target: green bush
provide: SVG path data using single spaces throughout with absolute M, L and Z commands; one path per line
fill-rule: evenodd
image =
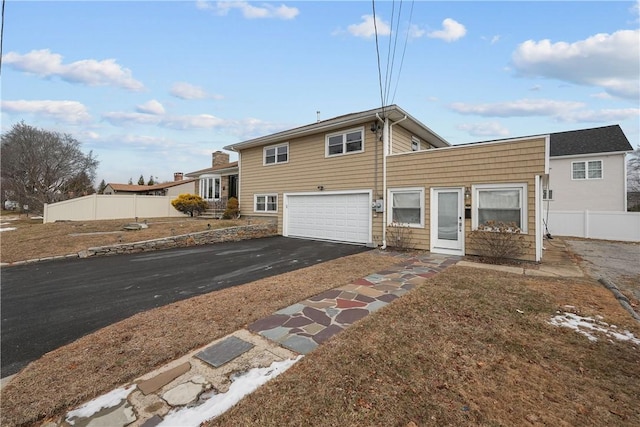
M 181 194 L 175 199 L 171 202 L 172 206 L 177 210 L 186 214 L 188 213 L 192 218 L 194 214 L 200 214 L 208 209 L 208 203 L 198 195 L 190 194 Z
M 237 199 L 238 198 L 232 197 L 227 201 L 227 206 L 224 213 L 223 214 L 223 219 L 235 219 L 239 217 L 239 203 Z

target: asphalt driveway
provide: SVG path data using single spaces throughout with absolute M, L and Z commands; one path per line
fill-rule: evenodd
M 590 276 L 597 280 L 602 277 L 606 278 L 614 282 L 621 291 L 625 292 L 628 296 L 640 301 L 640 242 L 625 242 L 583 239 L 575 239 L 566 237 L 563 238 L 573 253 L 578 255 L 582 266 Z
M 360 246 L 277 237 L 128 255 L 44 262 L 2 269 L 1 309 L 1 377 L 14 374 L 31 361 L 50 351 L 106 326 L 140 312 L 198 295 L 272 276 L 367 250 Z

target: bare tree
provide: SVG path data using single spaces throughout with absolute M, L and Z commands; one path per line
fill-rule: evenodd
M 68 134 L 63 134 L 36 128 L 21 122 L 16 124 L 7 132 L 1 135 L 1 146 L 2 152 L 0 168 L 3 182 L 21 207 L 28 204 L 30 211 L 42 211 L 44 203 L 50 203 L 68 198 L 68 189 L 78 190 L 78 182 L 92 183 L 95 178 L 95 173 L 98 163 L 92 152 L 85 154 L 80 150 L 81 143 Z
M 638 146 L 629 156 L 627 163 L 627 209 L 630 211 L 640 211 L 640 146 Z

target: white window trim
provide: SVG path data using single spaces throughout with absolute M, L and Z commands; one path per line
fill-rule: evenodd
M 425 224 L 425 192 L 424 187 L 403 187 L 399 188 L 392 188 L 388 189 L 387 205 L 387 226 L 394 224 L 411 228 L 424 228 Z M 408 223 L 393 223 L 393 193 L 397 193 L 408 192 L 420 192 L 420 223 L 414 223 L 416 224 Z
M 516 189 L 520 190 L 520 206 L 521 212 L 520 219 L 521 225 L 520 229 L 522 234 L 528 234 L 528 206 L 527 183 L 502 183 L 498 184 L 478 184 L 472 186 L 472 230 L 478 230 L 478 209 L 479 191 L 486 190 L 512 190 Z
M 213 200 L 220 200 L 222 193 L 222 184 L 221 175 L 215 174 L 204 174 L 199 177 L 199 194 L 203 199 L 208 201 Z M 213 179 L 212 185 L 214 198 L 208 198 L 206 193 L 208 186 L 203 180 Z M 218 182 L 218 190 L 219 196 L 217 199 L 215 196 L 215 189 L 216 179 Z
M 604 161 L 601 159 L 590 159 L 586 160 L 576 161 L 571 162 L 571 179 L 574 181 L 593 180 L 597 180 L 604 179 Z M 589 162 L 600 162 L 601 168 L 600 166 L 601 176 L 598 178 L 589 178 L 589 170 L 588 166 Z M 585 170 L 585 178 L 574 178 L 574 165 L 579 163 L 584 164 Z
M 411 148 L 412 152 L 422 151 L 421 145 L 421 141 L 420 139 L 416 137 L 412 137 L 411 142 Z M 417 149 L 415 151 L 413 148 L 413 144 L 416 144 Z
M 366 135 L 364 127 L 359 127 L 329 134 L 325 134 L 325 158 L 330 158 L 337 157 L 354 154 L 363 153 L 365 150 L 365 137 Z M 362 145 L 362 150 L 346 152 L 346 134 L 356 132 L 358 131 L 361 133 Z M 337 136 L 342 134 L 343 138 L 343 152 L 338 154 L 329 154 L 329 138 L 332 137 Z
M 289 142 L 273 145 L 263 147 L 263 166 L 272 166 L 281 164 L 285 164 L 289 162 L 290 154 Z M 286 146 L 287 148 L 287 160 L 285 161 L 278 161 L 278 156 L 277 152 L 278 148 L 283 147 Z M 275 161 L 274 163 L 267 163 L 266 160 L 267 155 L 266 154 L 267 150 L 272 148 L 276 150 Z
M 254 201 L 253 205 L 254 213 L 277 213 L 278 211 L 278 194 L 276 193 L 264 193 L 262 194 L 254 194 Z M 265 197 L 265 210 L 257 210 L 257 201 L 258 197 Z M 276 209 L 274 210 L 268 210 L 268 197 L 275 197 L 276 199 Z

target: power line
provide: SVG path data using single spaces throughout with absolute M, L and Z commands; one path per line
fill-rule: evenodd
M 396 30 L 394 40 L 393 51 L 391 65 L 391 71 L 389 76 L 389 80 L 386 83 L 387 87 L 386 88 L 385 100 L 388 104 L 391 85 L 393 78 L 393 74 L 397 44 L 399 32 L 400 23 L 400 19 L 402 12 L 402 0 L 400 2 L 396 25 L 395 24 Z M 393 14 L 392 16 L 392 23 L 393 21 Z M 398 76 L 398 82 L 399 80 L 399 74 Z
M 379 82 L 381 102 L 381 106 L 383 110 L 383 116 L 384 114 L 384 106 L 385 108 L 382 82 L 382 78 L 380 62 L 380 55 L 379 48 L 378 33 L 376 19 L 375 0 L 372 0 L 373 19 L 376 45 L 377 62 L 378 70 Z
M 406 36 L 403 50 L 401 59 L 400 66 L 398 73 L 398 78 L 397 78 L 391 103 L 393 104 L 399 83 L 399 79 L 402 69 L 410 32 L 411 30 L 411 26 L 414 4 L 414 0 L 412 0 L 409 18 L 409 23 L 408 23 Z
M 5 0 L 2 0 L 1 22 L 0 33 L 0 74 L 1 76 L 2 64 L 2 57 L 3 47 L 2 49 L 3 44 L 4 36 L 3 38 L 4 29 L 4 25 L 5 5 Z

